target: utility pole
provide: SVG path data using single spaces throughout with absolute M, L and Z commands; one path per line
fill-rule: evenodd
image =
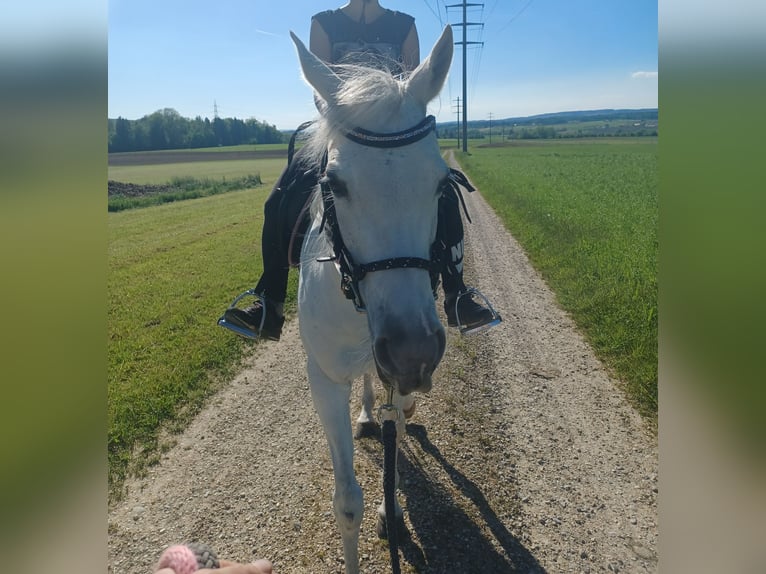
M 456 104 L 457 122 L 456 126 L 457 140 L 457 148 L 460 149 L 460 98 L 459 95 L 456 99 Z
M 445 8 L 449 8 L 458 7 L 462 8 L 462 23 L 457 23 L 453 25 L 463 27 L 462 42 L 455 42 L 455 45 L 462 45 L 463 51 L 462 55 L 463 65 L 463 84 L 462 88 L 463 94 L 463 144 L 462 151 L 467 153 L 467 46 L 470 44 L 483 44 L 483 42 L 467 42 L 467 30 L 468 26 L 474 26 L 478 25 L 483 27 L 483 23 L 471 22 L 467 22 L 467 6 L 484 6 L 480 3 L 470 3 L 465 0 L 463 0 L 461 4 L 445 5 Z
M 489 116 L 489 145 L 491 145 L 492 141 L 492 130 L 491 132 L 492 124 L 492 114 L 490 111 Z

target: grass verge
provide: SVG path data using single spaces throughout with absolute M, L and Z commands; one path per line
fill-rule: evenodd
M 262 269 L 259 241 L 262 224 L 262 206 L 268 193 L 266 186 L 155 207 L 109 214 L 108 297 L 108 446 L 110 494 L 119 496 L 124 478 L 131 472 L 140 473 L 158 454 L 160 429 L 181 429 L 224 377 L 233 373 L 241 357 L 251 344 L 216 326 L 216 320 L 237 294 L 253 286 Z M 293 305 L 297 281 L 296 274 L 292 274 L 288 295 L 288 306 Z
M 658 212 L 657 141 L 651 140 L 580 142 L 492 148 L 473 148 L 469 155 L 460 153 L 455 156 L 509 230 L 524 248 L 533 264 L 542 274 L 562 305 L 573 317 L 601 359 L 626 386 L 627 393 L 641 413 L 656 421 L 657 413 L 657 300 Z

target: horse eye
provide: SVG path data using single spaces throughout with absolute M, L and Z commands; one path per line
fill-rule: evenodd
M 348 190 L 345 184 L 336 174 L 329 172 L 320 180 L 320 183 L 328 186 L 336 198 L 348 197 Z

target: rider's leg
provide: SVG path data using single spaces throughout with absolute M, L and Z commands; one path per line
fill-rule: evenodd
M 444 263 L 441 275 L 445 297 L 444 306 L 448 321 L 448 325 L 465 327 L 470 329 L 474 329 L 487 324 L 496 319 L 495 313 L 474 300 L 463 280 L 463 227 L 457 199 L 453 196 L 443 196 L 440 201 L 439 208 L 439 224 L 445 244 Z
M 251 333 L 253 337 L 261 337 L 273 340 L 279 340 L 284 320 L 283 307 L 286 294 L 289 270 L 288 257 L 288 243 L 283 236 L 289 235 L 296 221 L 286 221 L 289 210 L 284 209 L 286 200 L 294 200 L 304 204 L 317 183 L 317 173 L 302 160 L 299 149 L 294 161 L 287 166 L 278 180 L 264 206 L 264 221 L 262 235 L 262 247 L 263 273 L 254 290 L 260 299 L 246 309 L 230 308 L 224 314 L 225 320 Z

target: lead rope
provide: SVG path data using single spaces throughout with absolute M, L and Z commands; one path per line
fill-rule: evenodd
M 399 559 L 398 546 L 398 533 L 396 519 L 395 499 L 396 493 L 396 457 L 397 453 L 396 438 L 396 421 L 401 413 L 393 403 L 393 387 L 388 388 L 388 403 L 379 407 L 379 416 L 384 419 L 382 425 L 382 438 L 384 449 L 384 504 L 386 516 L 386 524 L 392 570 L 393 574 L 401 574 Z

